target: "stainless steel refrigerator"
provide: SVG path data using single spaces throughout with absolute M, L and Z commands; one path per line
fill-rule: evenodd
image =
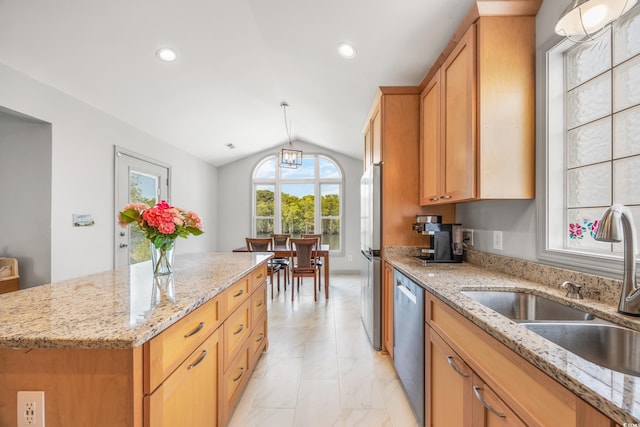
M 382 167 L 378 164 L 373 164 L 368 167 L 361 179 L 361 307 L 361 319 L 370 341 L 375 349 L 381 350 L 381 292 L 382 287 L 381 278 L 381 261 L 380 257 L 381 241 L 381 183 Z

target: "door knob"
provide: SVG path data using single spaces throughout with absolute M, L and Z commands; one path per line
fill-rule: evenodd
M 123 248 L 128 247 L 128 244 L 122 243 L 119 244 L 120 248 Z

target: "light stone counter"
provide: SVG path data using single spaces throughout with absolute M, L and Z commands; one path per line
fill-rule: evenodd
M 640 331 L 640 319 L 618 314 L 615 306 L 589 298 L 580 301 L 567 299 L 564 291 L 558 288 L 561 282 L 554 287 L 466 263 L 458 264 L 429 264 L 425 266 L 413 257 L 387 251 L 386 261 L 414 280 L 455 310 L 498 340 L 621 425 L 640 422 L 640 378 L 613 371 L 594 364 L 560 347 L 462 294 L 462 290 L 485 290 L 489 289 L 512 290 L 525 290 L 530 293 L 542 295 L 575 307 L 586 309 L 600 317 Z M 504 262 L 509 262 L 510 258 L 504 258 Z M 540 275 L 540 283 L 544 281 Z
M 154 280 L 150 261 L 128 267 L 0 295 L 0 347 L 29 348 L 134 348 L 144 343 L 219 293 L 272 256 L 264 253 L 211 253 L 176 257 L 174 275 Z

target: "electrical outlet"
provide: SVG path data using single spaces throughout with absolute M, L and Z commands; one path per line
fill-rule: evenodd
M 45 408 L 44 404 L 45 400 L 43 391 L 19 391 L 17 394 L 17 413 L 18 427 L 44 427 L 45 425 L 44 417 L 45 413 Z
M 464 229 L 462 230 L 463 244 L 467 246 L 472 246 L 474 245 L 473 234 L 474 229 Z
M 493 231 L 493 248 L 499 250 L 503 250 L 503 238 L 502 231 Z

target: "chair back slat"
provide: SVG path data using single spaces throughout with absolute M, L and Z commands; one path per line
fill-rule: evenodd
M 255 252 L 263 252 L 270 251 L 272 246 L 272 238 L 246 238 L 246 246 L 248 251 Z
M 315 255 L 316 239 L 291 239 L 291 252 L 292 264 L 295 257 L 296 261 L 294 264 L 295 268 L 314 268 L 313 262 Z
M 272 234 L 271 236 L 273 240 L 273 243 L 274 247 L 285 247 L 289 244 L 290 234 Z

